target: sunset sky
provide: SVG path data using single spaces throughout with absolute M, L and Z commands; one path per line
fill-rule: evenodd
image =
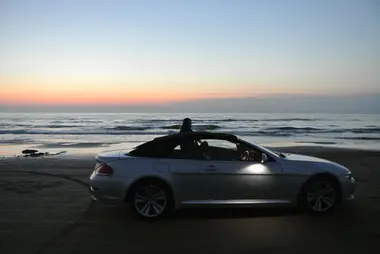
M 133 104 L 167 102 L 208 98 L 260 97 L 276 94 L 328 94 L 337 95 L 371 93 L 380 93 L 380 0 L 310 0 L 224 1 L 220 0 L 186 1 L 121 1 L 75 0 L 55 1 L 1 0 L 0 8 L 0 104 L 14 105 L 37 104 Z

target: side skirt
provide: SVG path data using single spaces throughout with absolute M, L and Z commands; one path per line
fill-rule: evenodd
M 204 207 L 210 206 L 217 207 L 221 206 L 225 207 L 226 206 L 230 207 L 237 206 L 258 206 L 283 205 L 287 205 L 291 204 L 291 201 L 287 200 L 265 199 L 240 199 L 238 200 L 193 200 L 185 201 L 181 202 L 181 206 L 185 207 L 194 206 L 206 206 Z

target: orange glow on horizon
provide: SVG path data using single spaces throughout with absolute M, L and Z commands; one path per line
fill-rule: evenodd
M 92 104 L 119 104 L 166 103 L 190 100 L 213 98 L 218 98 L 231 97 L 224 93 L 206 93 L 191 91 L 181 91 L 178 89 L 172 92 L 170 88 L 154 89 L 148 87 L 144 89 L 143 87 L 132 89 L 127 88 L 101 87 L 96 87 L 92 88 L 88 87 L 65 88 L 59 87 L 45 87 L 31 86 L 27 87 L 21 86 L 13 86 L 7 89 L 4 89 L 0 95 L 0 103 L 5 104 L 39 104 L 43 105 L 58 104 L 62 105 L 77 104 L 81 105 Z M 235 97 L 242 97 L 242 95 L 235 94 Z
M 158 103 L 174 101 L 182 99 L 186 99 L 186 95 L 177 93 L 149 92 L 143 94 L 138 92 L 114 91 L 93 91 L 89 91 L 77 93 L 68 91 L 44 91 L 40 92 L 22 91 L 18 92 L 12 91 L 6 91 L 0 95 L 0 100 L 2 103 L 19 104 L 125 104 L 148 103 Z
M 48 85 L 48 82 L 44 82 L 38 83 L 34 81 L 26 82 L 8 82 L 0 84 L 2 88 L 0 95 L 0 104 L 27 105 L 70 105 L 74 104 L 78 105 L 137 104 L 161 104 L 184 101 L 207 99 L 238 98 L 244 98 L 251 97 L 264 98 L 268 96 L 279 94 L 287 94 L 310 95 L 325 94 L 325 91 L 318 91 L 317 89 L 307 92 L 301 89 L 288 89 L 284 92 L 279 85 L 264 85 L 257 84 L 246 85 L 244 89 L 239 88 L 239 84 L 234 85 L 228 84 L 228 86 L 222 83 L 218 86 L 215 82 L 209 84 L 195 83 L 184 83 L 176 85 L 173 83 L 156 84 L 141 83 L 134 85 L 129 83 L 115 84 L 98 83 L 94 82 L 82 83 L 74 84 L 72 81 L 67 83 L 62 80 L 54 85 Z

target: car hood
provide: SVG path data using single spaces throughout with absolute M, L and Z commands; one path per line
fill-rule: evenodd
M 315 157 L 303 155 L 297 154 L 286 154 L 285 160 L 297 161 L 314 162 L 327 162 L 331 163 L 330 161 L 323 159 Z
M 298 162 L 309 162 L 317 166 L 321 169 L 332 172 L 344 174 L 346 173 L 350 173 L 350 170 L 345 167 L 344 166 L 334 162 L 324 159 L 310 156 L 295 154 L 286 154 L 286 156 L 283 160 Z

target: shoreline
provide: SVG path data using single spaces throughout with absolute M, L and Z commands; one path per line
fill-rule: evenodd
M 24 156 L 21 152 L 21 150 L 19 154 L 14 154 L 5 156 L 0 154 L 0 160 L 13 160 L 17 159 L 34 161 L 32 160 L 51 160 L 49 159 L 58 160 L 68 160 L 72 159 L 79 160 L 94 160 L 97 154 L 107 152 L 124 150 L 128 152 L 128 148 L 110 149 L 106 149 L 97 151 L 93 150 L 87 150 L 83 148 L 79 150 L 76 149 L 64 151 L 60 150 L 57 153 L 57 150 L 52 151 L 50 150 L 37 150 L 40 152 L 48 152 L 53 154 L 39 156 L 35 157 Z M 307 154 L 329 154 L 333 155 L 339 153 L 355 153 L 380 154 L 380 150 L 367 148 L 367 149 L 348 147 L 336 147 L 321 145 L 306 145 L 302 145 L 278 146 L 265 146 L 265 148 L 275 151 L 286 153 Z

